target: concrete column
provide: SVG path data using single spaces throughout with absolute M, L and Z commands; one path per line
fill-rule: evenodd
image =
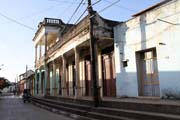
M 34 95 L 37 95 L 37 70 L 35 70 L 35 74 L 34 85 Z
M 48 81 L 48 75 L 49 73 L 48 72 L 49 70 L 47 65 L 43 66 L 45 67 L 45 75 L 44 73 L 45 77 L 44 76 L 45 80 L 45 88 L 44 93 L 45 95 L 49 95 L 49 88 L 48 84 L 49 86 Z
M 45 33 L 45 39 L 44 37 L 45 47 L 45 56 L 47 53 L 47 39 L 48 33 Z
M 42 91 L 41 90 L 41 67 L 39 70 L 39 89 L 38 87 L 39 91 L 39 93 L 40 95 Z
M 61 80 L 62 84 L 61 82 L 62 88 L 62 96 L 67 96 L 67 92 L 66 83 L 66 59 L 64 55 L 62 56 L 63 68 L 62 81 Z
M 41 41 L 39 47 L 40 47 L 39 50 L 39 56 L 41 59 L 42 53 L 42 48 Z
M 35 65 L 37 62 L 37 44 L 35 47 Z
M 78 48 L 74 48 L 75 56 L 75 66 L 76 70 L 75 68 L 76 79 L 76 83 L 75 96 L 76 98 L 83 95 L 81 93 L 80 83 L 80 79 L 79 72 L 80 74 L 79 67 L 79 49 Z
M 103 95 L 103 88 L 102 90 L 103 86 L 103 77 L 102 72 L 103 74 L 102 69 L 102 62 L 101 51 L 102 50 L 98 49 L 98 54 L 97 52 L 98 56 L 98 83 L 99 87 L 100 97 L 104 96 Z
M 52 84 L 53 89 L 52 87 L 53 91 L 53 94 L 54 96 L 57 95 L 56 81 L 56 64 L 54 60 L 53 62 L 53 71 L 52 82 L 53 86 Z
M 44 95 L 48 95 L 49 94 L 48 87 L 48 83 L 47 85 L 48 81 L 48 67 L 46 62 L 47 52 L 47 37 L 48 33 L 45 33 L 44 41 L 45 45 L 44 49 L 45 47 L 45 65 L 44 66 L 45 72 L 44 76 L 45 74 L 44 79 L 45 77 L 44 86 L 45 84 L 44 89 Z

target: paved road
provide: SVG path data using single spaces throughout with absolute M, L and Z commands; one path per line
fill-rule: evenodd
M 20 98 L 16 96 L 1 96 L 0 99 L 0 120 L 73 120 L 70 118 L 68 118 L 64 116 L 50 112 L 46 110 L 39 108 L 35 106 L 30 103 L 23 103 L 22 98 Z

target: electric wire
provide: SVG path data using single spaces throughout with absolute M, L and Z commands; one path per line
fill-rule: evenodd
M 70 18 L 67 23 L 68 25 L 72 19 L 82 4 L 84 0 L 81 0 L 81 1 L 75 10 L 72 14 Z
M 38 15 L 47 11 L 51 10 L 60 5 L 64 5 L 62 4 L 59 3 L 59 4 L 47 7 L 47 8 L 37 11 L 26 16 L 19 18 L 24 20 L 27 19 L 28 19 L 35 16 L 36 15 Z M 9 21 L 4 22 L 0 23 L 1 24 L 6 24 L 11 22 Z
M 73 2 L 62 0 L 48 0 L 50 1 L 54 1 L 60 3 L 66 3 L 75 4 L 79 4 L 79 2 Z M 83 2 L 83 4 L 88 4 L 85 2 Z
M 74 0 L 71 4 L 64 9 L 58 16 L 58 18 L 63 14 L 65 14 L 71 7 L 72 9 L 72 7 L 76 2 L 78 0 Z
M 136 11 L 129 8 L 125 7 L 121 5 L 116 4 L 115 6 L 128 11 L 131 12 L 136 12 Z M 109 3 L 113 3 L 109 1 L 107 1 L 109 0 L 104 0 L 104 2 Z
M 34 31 L 35 30 L 37 30 L 33 28 L 18 21 L 9 17 L 5 15 L 0 12 L 0 16 L 4 17 L 4 18 L 8 19 L 8 20 L 13 22 L 24 27 Z
M 77 24 L 79 21 L 83 16 L 88 9 L 87 7 L 76 21 L 74 24 Z M 91 6 L 93 6 L 102 1 L 103 0 L 98 0 L 98 1 L 92 4 Z
M 121 1 L 119 0 L 118 0 L 114 2 L 109 5 L 98 12 L 99 13 L 100 13 L 111 7 Z
M 82 4 L 84 0 L 81 0 L 81 1 L 78 6 L 77 6 L 75 10 L 68 21 L 64 28 L 63 27 L 62 33 L 66 30 L 67 26 L 67 24 L 68 26 L 71 20 L 74 16 Z

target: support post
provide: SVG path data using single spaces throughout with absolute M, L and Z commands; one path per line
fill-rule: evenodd
M 75 98 L 79 97 L 81 94 L 80 82 L 79 75 L 79 49 L 78 48 L 74 48 L 75 54 L 75 66 L 76 70 L 75 68 L 76 79 L 75 77 L 76 83 L 75 96 Z
M 68 88 L 66 86 L 66 59 L 64 55 L 62 57 L 63 65 L 63 69 L 62 82 L 61 80 L 62 84 L 62 94 L 63 98 L 65 96 L 67 96 L 67 90 Z
M 94 38 L 93 31 L 93 16 L 94 12 L 92 7 L 91 0 L 88 0 L 88 11 L 89 19 L 89 23 L 90 27 L 89 25 L 90 39 L 90 47 L 91 63 L 91 73 L 93 85 L 93 95 L 94 107 L 98 107 L 99 103 L 99 97 L 97 85 L 96 70 L 96 64 L 97 66 L 96 62 L 96 58 L 95 60 L 96 56 L 96 52 L 95 47 L 96 45 L 94 44 L 97 44 Z

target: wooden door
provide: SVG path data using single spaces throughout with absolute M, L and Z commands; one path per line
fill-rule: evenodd
M 110 54 L 104 54 L 102 57 L 102 62 L 103 66 L 102 64 L 103 78 L 103 95 L 105 96 L 112 97 L 116 96 L 116 84 L 115 73 L 114 60 L 113 53 L 108 53 Z
M 142 90 L 142 95 L 145 96 L 159 96 L 160 92 L 158 76 L 157 61 L 155 50 L 152 50 L 144 52 L 141 54 L 141 76 L 142 80 L 141 78 Z

